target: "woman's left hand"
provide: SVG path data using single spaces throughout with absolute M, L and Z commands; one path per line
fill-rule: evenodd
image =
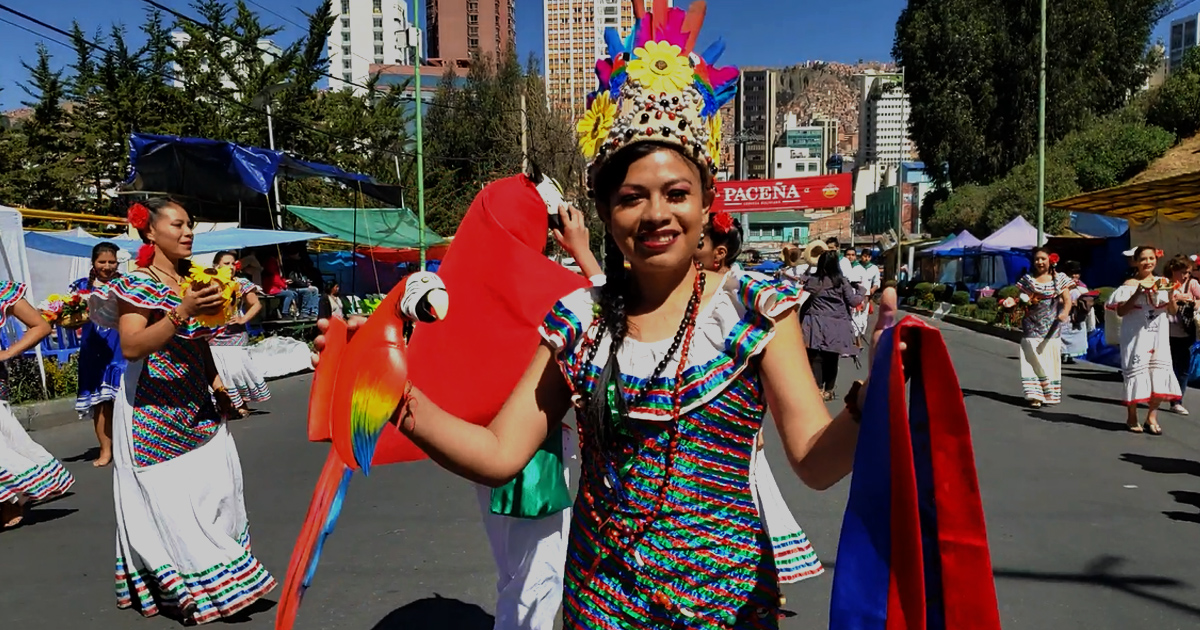
M 556 229 L 552 231 L 555 239 L 564 250 L 573 257 L 578 257 L 578 253 L 589 248 L 589 234 L 583 213 L 576 209 L 571 204 L 560 204 L 559 209 L 559 215 L 562 221 L 563 227 L 562 232 Z
M 887 287 L 880 292 L 879 309 L 879 314 L 872 332 L 869 350 L 868 367 L 868 374 L 878 348 L 879 341 L 884 331 L 897 323 L 898 303 L 898 296 L 895 287 Z M 866 381 L 859 390 L 858 397 L 858 407 L 862 410 L 867 392 Z M 908 343 L 902 339 L 899 345 L 902 354 L 908 350 Z M 904 355 L 903 359 L 907 365 L 908 357 Z
M 225 388 L 214 390 L 214 398 L 216 402 L 218 412 L 222 418 L 229 419 L 240 417 L 230 395 Z

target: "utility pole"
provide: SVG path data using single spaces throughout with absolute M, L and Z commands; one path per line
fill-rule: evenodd
M 426 243 L 424 177 L 423 128 L 423 110 L 424 104 L 421 83 L 421 68 L 424 58 L 423 31 L 420 27 L 419 13 L 422 0 L 413 0 L 413 28 L 409 29 L 409 45 L 413 47 L 415 34 L 414 87 L 416 94 L 415 130 L 416 134 L 416 169 L 418 196 L 419 254 L 419 270 L 424 271 L 426 263 Z
M 286 81 L 269 86 L 254 96 L 251 102 L 251 107 L 264 107 L 267 122 L 269 150 L 275 151 L 272 106 L 273 96 L 277 93 L 291 87 L 291 83 Z M 275 201 L 275 225 L 282 229 L 282 212 L 279 193 L 279 174 L 277 173 L 272 182 Z
M 1047 0 L 1041 0 L 1040 55 L 1039 90 L 1038 131 L 1038 195 L 1037 218 L 1037 246 L 1044 245 L 1045 172 L 1045 141 L 1046 76 L 1047 36 Z

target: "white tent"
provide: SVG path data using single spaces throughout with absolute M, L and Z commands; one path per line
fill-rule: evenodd
M 30 288 L 31 282 L 30 265 L 24 241 L 24 234 L 21 214 L 13 208 L 0 205 L 0 279 L 24 284 Z M 44 391 L 46 391 L 46 378 L 40 345 L 34 348 Z M 11 334 L 17 330 L 10 319 L 5 322 L 5 327 Z M 30 302 L 35 303 L 32 295 L 26 295 Z

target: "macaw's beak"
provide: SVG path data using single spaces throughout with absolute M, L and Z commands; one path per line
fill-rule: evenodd
M 417 307 L 417 320 L 424 323 L 432 323 L 438 321 L 444 320 L 448 312 L 449 300 L 448 293 L 445 289 L 437 288 L 429 291 L 419 301 Z

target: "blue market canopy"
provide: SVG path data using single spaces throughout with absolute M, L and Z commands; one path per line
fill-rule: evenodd
M 131 190 L 174 194 L 208 203 L 229 206 L 266 207 L 265 199 L 276 176 L 295 179 L 320 178 L 337 183 L 394 206 L 402 205 L 402 187 L 378 182 L 366 175 L 347 172 L 334 166 L 301 160 L 279 151 L 208 139 L 135 133 L 130 136 L 130 162 L 132 172 L 125 186 Z
M 924 253 L 930 254 L 936 256 L 962 256 L 965 252 L 965 248 L 975 248 L 980 246 L 982 242 L 971 234 L 967 229 L 957 235 L 932 247 L 923 250 Z
M 303 232 L 234 228 L 194 234 L 193 254 L 213 253 L 225 250 L 232 250 L 302 241 L 329 236 L 325 234 Z M 142 244 L 141 240 L 126 237 L 112 238 L 100 238 L 89 234 L 47 233 L 27 231 L 24 236 L 27 248 L 54 254 L 81 257 L 90 257 L 92 248 L 99 242 L 110 242 L 133 255 Z

